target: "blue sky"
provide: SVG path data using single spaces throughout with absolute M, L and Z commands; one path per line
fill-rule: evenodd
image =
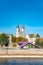
M 39 33 L 42 38 L 43 36 L 43 0 L 0 0 L 0 33 L 7 33 L 14 34 L 15 36 L 16 30 L 16 24 L 19 24 L 21 28 L 21 25 L 24 25 L 26 29 L 25 32 L 26 34 L 31 33 L 35 33 L 33 34 Z M 28 31 L 28 32 L 27 33 L 27 31 Z

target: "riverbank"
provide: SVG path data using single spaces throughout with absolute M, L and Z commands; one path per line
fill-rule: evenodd
M 0 58 L 12 58 L 16 59 L 16 58 L 20 59 L 20 58 L 24 59 L 25 57 L 25 59 L 32 58 L 43 58 L 43 49 L 20 49 L 8 48 L 10 49 L 6 48 L 8 49 L 4 48 L 1 48 L 0 51 Z

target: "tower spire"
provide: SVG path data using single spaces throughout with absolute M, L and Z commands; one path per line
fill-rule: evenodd
M 19 33 L 20 29 L 18 24 L 17 23 L 16 30 L 16 37 L 20 36 L 19 35 Z
M 22 25 L 21 30 L 24 35 L 24 25 Z
M 19 25 L 17 23 L 16 28 L 19 28 Z

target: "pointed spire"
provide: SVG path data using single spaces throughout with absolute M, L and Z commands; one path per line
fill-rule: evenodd
M 17 24 L 16 28 L 19 28 L 19 25 Z
M 22 25 L 23 30 L 24 29 L 24 25 Z

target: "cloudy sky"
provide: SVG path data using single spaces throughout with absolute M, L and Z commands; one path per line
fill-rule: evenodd
M 40 34 L 41 37 L 43 37 L 43 0 L 0 0 L 0 33 L 5 33 L 14 34 L 15 36 L 16 32 L 16 25 L 19 24 L 21 28 L 22 25 L 26 26 L 25 27 L 25 32 L 26 34 L 30 33 L 28 34 L 32 33 L 36 34 L 36 33 Z M 28 32 L 27 33 L 27 31 L 28 31 Z

